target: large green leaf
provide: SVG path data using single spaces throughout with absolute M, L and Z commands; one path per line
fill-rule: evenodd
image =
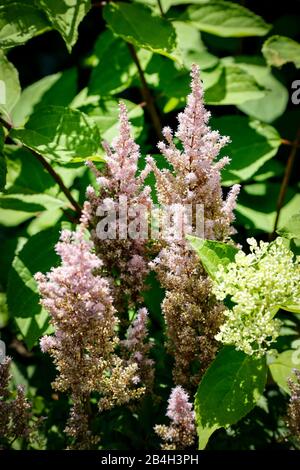
M 250 184 L 243 187 L 239 195 L 236 213 L 238 222 L 248 230 L 252 229 L 261 230 L 270 234 L 273 230 L 276 214 L 276 201 L 277 201 L 280 189 L 280 184 L 268 182 L 269 183 Z M 286 195 L 284 205 L 280 212 L 279 224 L 284 225 L 291 216 L 299 210 L 300 200 L 300 194 L 289 187 Z
M 214 431 L 222 427 L 226 427 L 237 422 L 254 408 L 264 389 L 267 374 L 266 361 L 264 357 L 250 356 L 229 346 L 222 349 L 208 369 L 199 385 L 195 399 L 195 409 L 198 435 L 199 439 L 199 449 L 204 449 L 210 437 Z
M 78 36 L 78 26 L 89 10 L 91 6 L 90 0 L 35 0 L 36 4 L 43 10 L 44 10 L 49 20 L 55 29 L 60 33 L 64 40 L 69 51 L 72 51 L 72 46 L 76 43 Z
M 261 98 L 265 96 L 265 90 L 263 86 L 259 85 L 253 76 L 236 65 L 224 63 L 222 68 L 221 66 L 219 70 L 220 72 L 217 81 L 213 83 L 213 85 L 205 89 L 205 101 L 207 104 L 222 105 L 238 105 L 250 100 Z
M 197 5 L 189 6 L 181 18 L 190 22 L 201 30 L 218 36 L 227 37 L 262 36 L 267 34 L 271 26 L 266 23 L 263 19 L 241 5 L 227 1 L 219 0 L 210 0 L 210 2 L 204 1 Z
M 243 116 L 235 115 L 231 115 L 212 119 L 211 123 L 213 127 L 219 130 L 221 134 L 230 136 L 231 142 L 221 153 L 221 156 L 225 155 L 229 155 L 231 159 L 230 163 L 222 172 L 222 181 L 226 183 L 228 181 L 245 181 L 252 177 L 264 163 L 275 156 L 281 143 L 281 139 L 276 129 L 269 125 Z
M 136 66 L 134 64 L 128 48 L 125 42 L 120 38 L 114 36 L 110 30 L 107 30 L 99 36 L 95 46 L 94 55 L 97 62 L 96 66 L 92 71 L 88 87 L 89 94 L 104 96 L 117 93 L 124 90 L 131 84 L 132 78 L 137 72 Z
M 271 358 L 269 365 L 269 368 L 272 375 L 273 379 L 283 390 L 289 394 L 291 393 L 288 384 L 288 379 L 292 377 L 294 368 L 299 368 L 300 360 L 300 350 L 288 350 L 278 354 L 275 358 Z
M 26 88 L 22 91 L 21 96 L 12 112 L 12 119 L 15 127 L 24 125 L 27 120 L 32 113 L 37 111 L 41 107 L 50 105 L 65 106 L 69 105 L 76 94 L 77 90 L 77 70 L 75 68 L 44 77 Z
M 45 14 L 35 6 L 34 1 L 24 0 L 5 0 L 4 4 L 0 5 L 0 47 L 5 48 L 9 48 L 18 45 L 23 44 L 30 39 L 35 36 L 42 33 L 47 30 L 51 29 L 51 26 Z
M 64 163 L 72 161 L 84 160 L 97 154 L 99 149 L 100 135 L 97 126 L 83 113 L 77 110 L 58 106 L 48 106 L 40 109 L 32 115 L 26 125 L 25 129 L 16 129 L 11 132 L 12 138 L 18 140 L 27 147 L 37 152 L 50 160 L 56 161 L 60 163 Z
M 296 67 L 300 69 L 300 44 L 292 39 L 288 37 L 276 35 L 268 38 L 263 45 L 262 52 L 268 64 L 280 67 L 286 63 L 293 62 Z
M 119 105 L 118 101 L 112 99 L 110 100 L 100 101 L 99 106 L 87 106 L 79 108 L 84 112 L 95 122 L 99 129 L 102 139 L 106 140 L 109 142 L 118 134 L 119 122 Z M 122 100 L 126 105 L 128 112 L 128 116 L 133 128 L 133 133 L 135 138 L 139 137 L 143 129 L 144 119 L 143 120 L 144 114 L 143 109 L 141 106 L 126 100 Z
M 176 46 L 176 34 L 172 24 L 160 16 L 153 14 L 152 10 L 145 6 L 140 4 L 120 3 L 109 2 L 105 7 L 103 11 L 104 17 L 112 31 L 126 41 L 138 47 L 144 48 L 153 52 L 172 57 L 172 52 Z
M 264 87 L 266 94 L 258 99 L 252 99 L 243 103 L 238 105 L 238 108 L 245 113 L 255 118 L 265 122 L 270 123 L 283 114 L 287 106 L 289 98 L 289 94 L 286 88 L 272 73 L 271 69 L 267 67 L 262 58 L 254 56 L 241 56 L 233 58 L 226 58 L 226 61 L 232 61 L 243 70 L 252 75 L 260 86 Z
M 33 277 L 36 272 L 40 271 L 44 273 L 50 270 L 58 261 L 58 257 L 54 250 L 54 246 L 57 242 L 59 237 L 59 226 L 36 234 L 30 238 L 14 259 L 9 275 L 7 294 L 7 301 L 10 315 L 15 321 L 28 347 L 32 348 L 39 338 L 48 329 L 48 314 L 39 303 L 39 296 L 36 282 Z
M 4 114 L 6 118 L 7 117 L 19 98 L 21 90 L 20 87 L 18 73 L 14 66 L 8 60 L 0 49 L 0 113 Z
M 192 236 L 187 236 L 188 240 L 192 247 L 196 252 L 200 259 L 203 266 L 209 275 L 214 279 L 220 265 L 226 267 L 228 263 L 233 262 L 238 249 L 233 246 L 226 243 L 216 241 L 212 240 L 207 240 L 199 238 Z

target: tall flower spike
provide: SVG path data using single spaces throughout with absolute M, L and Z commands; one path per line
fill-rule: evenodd
M 134 383 L 138 368 L 136 363 L 127 364 L 117 356 L 115 351 L 118 341 L 115 330 L 118 323 L 112 303 L 108 281 L 96 273 L 102 268 L 102 261 L 92 252 L 93 244 L 84 238 L 84 226 L 80 226 L 78 232 L 63 231 L 56 249 L 62 260 L 61 266 L 54 268 L 45 275 L 38 272 L 35 276 L 41 296 L 41 303 L 50 314 L 52 325 L 55 331 L 53 336 L 46 336 L 41 339 L 41 349 L 51 355 L 59 373 L 53 385 L 54 389 L 70 393 L 73 405 L 68 424 L 66 429 L 69 435 L 77 439 L 76 446 L 87 448 L 95 444 L 95 439 L 87 430 L 89 410 L 89 400 L 91 392 L 98 392 L 102 397 L 98 405 L 101 409 L 128 402 L 132 398 L 137 398 L 144 392 L 143 388 L 136 389 Z
M 131 129 L 125 104 L 121 102 L 119 106 L 120 111 L 119 116 L 120 124 L 118 137 L 112 141 L 112 148 L 104 141 L 103 146 L 106 152 L 106 168 L 102 176 L 90 162 L 89 165 L 96 175 L 99 188 L 98 192 L 89 187 L 87 193 L 87 197 L 90 204 L 90 224 L 92 237 L 97 253 L 103 261 L 102 271 L 106 274 L 114 277 L 113 288 L 114 305 L 120 313 L 140 299 L 140 293 L 143 289 L 145 278 L 148 274 L 147 245 L 147 234 L 143 234 L 142 228 L 144 220 L 151 205 L 150 188 L 144 185 L 144 181 L 150 170 L 149 164 L 138 176 L 139 147 L 131 136 Z M 115 233 L 109 238 L 103 239 L 108 235 L 104 233 L 103 226 L 97 225 L 102 222 L 106 210 L 115 210 L 117 220 Z M 138 213 L 142 222 L 139 226 L 140 234 L 134 239 L 128 236 L 127 227 Z M 102 214 L 99 214 L 99 207 L 103 209 Z
M 194 442 L 196 433 L 195 424 L 195 417 L 192 405 L 189 401 L 189 397 L 188 395 L 181 386 L 176 386 L 171 393 L 168 402 L 168 407 L 166 415 L 171 421 L 170 426 L 162 425 L 156 425 L 154 429 L 155 431 L 163 440 L 162 449 L 167 450 L 180 450 L 191 446 Z
M 226 137 L 220 136 L 219 132 L 211 130 L 208 124 L 210 115 L 203 105 L 203 91 L 198 66 L 194 65 L 191 72 L 191 93 L 188 97 L 185 110 L 178 115 L 179 124 L 175 135 L 181 143 L 181 148 L 177 148 L 174 142 L 172 130 L 168 127 L 162 131 L 166 142 L 160 142 L 158 146 L 161 152 L 172 167 L 172 170 L 159 170 L 153 159 L 148 158 L 148 162 L 155 174 L 158 199 L 161 205 L 179 204 L 190 204 L 194 210 L 200 204 L 204 210 L 204 236 L 209 239 L 224 240 L 228 239 L 233 230 L 230 224 L 234 218 L 233 211 L 240 186 L 234 185 L 225 201 L 222 195 L 220 170 L 229 162 L 228 156 L 216 161 L 222 147 L 230 140 Z M 166 292 L 162 307 L 166 322 L 169 350 L 175 356 L 174 375 L 175 382 L 188 387 L 196 383 L 213 358 L 217 348 L 215 336 L 222 322 L 222 305 L 217 302 L 211 291 L 211 283 L 194 253 L 190 251 L 185 240 L 174 241 L 167 239 L 159 255 L 152 264 Z M 201 372 L 193 374 L 192 370 Z
M 222 240 L 227 238 L 232 232 L 230 224 L 234 218 L 233 213 L 235 206 L 235 201 L 239 191 L 239 185 L 234 185 L 227 200 L 223 201 L 220 171 L 230 160 L 227 156 L 215 163 L 221 149 L 229 142 L 229 138 L 220 136 L 219 131 L 212 131 L 208 125 L 210 114 L 203 105 L 203 91 L 199 73 L 199 66 L 193 65 L 191 73 L 192 81 L 191 85 L 192 93 L 188 96 L 187 105 L 184 111 L 178 115 L 179 124 L 175 135 L 181 143 L 183 150 L 178 150 L 173 141 L 173 134 L 170 128 L 166 127 L 162 132 L 167 142 L 159 142 L 158 148 L 172 166 L 174 171 L 168 170 L 159 171 L 153 160 L 149 157 L 148 161 L 156 175 L 158 199 L 161 204 L 172 204 L 176 203 L 187 204 L 203 204 L 205 220 L 205 238 Z

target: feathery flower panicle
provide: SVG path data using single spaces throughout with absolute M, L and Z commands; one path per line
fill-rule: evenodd
M 160 203 L 166 205 L 178 203 L 183 204 L 203 204 L 205 220 L 205 238 L 210 239 L 224 240 L 234 231 L 230 225 L 234 218 L 233 211 L 237 195 L 239 191 L 239 185 L 234 185 L 226 200 L 223 201 L 220 170 L 231 161 L 227 156 L 218 161 L 215 161 L 223 147 L 229 142 L 229 138 L 220 136 L 219 132 L 211 130 L 207 123 L 211 115 L 205 108 L 203 102 L 203 89 L 199 74 L 199 66 L 193 65 L 191 73 L 192 81 L 191 85 L 192 93 L 188 96 L 187 105 L 184 111 L 178 115 L 179 125 L 175 135 L 181 143 L 182 150 L 176 147 L 173 138 L 173 131 L 168 127 L 164 128 L 163 132 L 166 142 L 161 142 L 157 145 L 163 155 L 172 166 L 174 171 L 166 169 L 160 171 L 152 158 L 148 158 L 148 162 L 155 173 L 158 197 Z
M 5 357 L 4 361 L 0 364 L 0 449 L 8 448 L 10 443 L 11 442 L 18 438 L 23 438 L 28 439 L 33 428 L 30 422 L 32 416 L 31 413 L 31 407 L 25 396 L 24 389 L 21 385 L 17 387 L 17 394 L 15 398 L 12 398 L 13 394 L 9 389 L 9 384 L 11 377 L 9 370 L 11 362 L 11 358 Z
M 154 429 L 157 434 L 161 437 L 164 442 L 162 445 L 162 449 L 167 450 L 180 450 L 191 446 L 194 442 L 196 433 L 195 424 L 195 417 L 192 404 L 189 401 L 189 397 L 188 395 L 181 386 L 177 386 L 172 391 L 168 401 L 168 407 L 166 415 L 171 421 L 170 426 L 162 425 L 156 425 Z
M 191 73 L 192 81 L 192 92 L 188 97 L 186 109 L 178 115 L 179 125 L 175 135 L 181 144 L 180 148 L 175 145 L 172 130 L 168 127 L 162 131 L 166 141 L 157 145 L 174 170 L 159 170 L 152 158 L 148 158 L 148 163 L 155 173 L 158 199 L 161 205 L 182 204 L 190 204 L 194 208 L 201 204 L 204 209 L 204 236 L 209 239 L 226 240 L 233 232 L 231 224 L 234 218 L 233 211 L 239 189 L 238 185 L 233 186 L 227 198 L 223 201 L 220 171 L 230 161 L 227 156 L 216 162 L 217 156 L 229 139 L 210 129 L 208 122 L 210 115 L 203 105 L 203 91 L 198 66 L 193 65 Z M 198 383 L 199 377 L 205 370 L 213 358 L 217 349 L 215 337 L 223 320 L 222 314 L 223 308 L 216 300 L 211 291 L 211 283 L 194 253 L 189 248 L 185 240 L 176 241 L 167 239 L 158 256 L 151 265 L 156 272 L 162 285 L 167 290 L 162 306 L 166 322 L 169 350 L 175 356 L 174 377 L 176 383 L 189 387 Z M 192 373 L 192 368 L 200 373 Z
M 149 353 L 154 343 L 148 341 L 148 330 L 147 326 L 148 318 L 148 312 L 146 308 L 140 308 L 135 319 L 129 327 L 127 331 L 127 338 L 121 342 L 121 344 L 125 350 L 125 355 L 130 354 L 129 363 L 134 362 L 138 364 L 138 371 L 137 382 L 141 381 L 145 385 L 148 392 L 152 387 L 154 379 L 154 361 L 149 357 Z
M 278 336 L 281 323 L 274 316 L 279 306 L 296 304 L 300 304 L 300 269 L 299 256 L 294 262 L 294 255 L 285 245 L 284 240 L 280 237 L 270 244 L 261 241 L 259 246 L 254 238 L 246 240 L 250 247 L 250 254 L 246 255 L 242 250 L 235 255 L 235 262 L 229 263 L 225 269 L 220 266 L 216 276 L 216 280 L 213 291 L 219 300 L 224 300 L 228 294 L 235 305 L 231 310 L 226 310 L 224 314 L 226 319 L 225 323 L 221 326 L 216 338 L 226 344 L 234 344 L 236 348 L 242 350 L 247 354 L 264 354 L 269 346 Z
M 97 391 L 101 397 L 99 404 L 100 409 L 112 407 L 138 397 L 144 392 L 143 388 L 135 389 L 134 379 L 138 373 L 136 363 L 127 364 L 114 353 L 119 340 L 115 331 L 118 322 L 110 293 L 108 281 L 98 274 L 102 267 L 102 261 L 92 252 L 93 244 L 84 237 L 84 220 L 77 232 L 62 231 L 60 239 L 55 248 L 62 261 L 61 266 L 54 268 L 45 275 L 37 273 L 35 277 L 41 296 L 41 303 L 49 313 L 55 332 L 53 336 L 46 336 L 41 339 L 41 347 L 44 352 L 50 352 L 59 373 L 53 385 L 54 389 L 70 393 L 73 403 L 73 407 L 67 429 L 70 436 L 84 437 L 85 441 L 80 443 L 81 448 L 88 448 L 94 441 L 93 436 L 86 432 L 87 422 L 81 417 L 88 415 L 90 392 Z M 74 423 L 81 423 L 79 427 L 74 427 Z
M 111 148 L 106 141 L 102 144 L 106 152 L 106 168 L 103 175 L 97 170 L 93 164 L 88 163 L 89 167 L 93 170 L 96 175 L 99 188 L 97 192 L 90 186 L 87 191 L 87 197 L 90 205 L 89 214 L 91 233 L 97 253 L 103 261 L 102 271 L 109 276 L 114 276 L 113 290 L 114 304 L 119 313 L 139 300 L 144 286 L 144 281 L 148 273 L 147 239 L 142 234 L 135 239 L 128 237 L 127 226 L 138 213 L 141 220 L 139 229 L 142 233 L 143 220 L 147 217 L 146 211 L 151 208 L 150 188 L 144 185 L 144 181 L 150 171 L 149 165 L 138 175 L 138 161 L 140 153 L 139 147 L 131 136 L 131 129 L 125 104 L 121 102 L 119 106 L 120 112 L 119 117 L 120 121 L 119 136 L 113 140 Z M 101 215 L 97 214 L 98 207 L 109 209 L 115 209 L 117 218 L 116 227 L 116 235 L 109 239 L 102 239 L 97 232 L 97 225 L 101 220 Z M 127 213 L 127 217 L 121 214 L 121 204 Z
M 300 441 L 300 369 L 294 369 L 294 377 L 289 379 L 288 383 L 291 394 L 290 400 L 288 408 L 287 419 L 287 423 L 291 433 L 296 438 L 299 443 Z

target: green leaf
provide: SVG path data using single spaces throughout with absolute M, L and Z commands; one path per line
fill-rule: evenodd
M 234 104 L 236 105 L 252 98 L 260 98 L 264 96 L 266 90 L 258 84 L 253 76 L 234 65 L 219 63 L 217 66 L 207 69 L 201 71 L 201 76 L 203 83 L 205 94 L 205 102 L 208 104 L 219 105 Z M 186 68 L 179 67 L 176 63 L 166 60 L 162 57 L 154 55 L 145 70 L 146 81 L 159 90 L 160 93 L 169 99 L 163 112 L 168 112 L 185 104 L 187 95 L 190 91 L 190 77 L 189 72 Z M 173 102 L 170 103 L 171 98 Z
M 213 67 L 219 62 L 218 58 L 212 54 L 207 51 L 207 49 L 201 39 L 201 36 L 198 30 L 193 26 L 187 23 L 179 21 L 174 21 L 173 25 L 176 31 L 179 53 L 184 66 L 189 69 L 193 63 L 197 63 L 200 66 L 201 70 Z
M 226 427 L 236 423 L 254 408 L 264 389 L 267 374 L 266 361 L 264 357 L 250 356 L 229 346 L 222 349 L 210 366 L 199 385 L 195 399 L 195 409 L 198 435 L 199 439 L 199 450 L 205 449 L 208 440 L 214 431 L 222 427 Z
M 7 170 L 5 158 L 3 153 L 4 139 L 4 131 L 2 127 L 0 125 L 0 190 L 1 192 L 4 188 L 6 183 L 6 176 Z
M 96 43 L 94 53 L 97 63 L 96 67 L 92 71 L 88 87 L 89 95 L 93 95 L 106 96 L 110 94 L 114 94 L 122 91 L 130 86 L 133 77 L 137 72 L 136 66 L 134 64 L 127 45 L 122 39 L 115 37 L 110 30 L 107 30 L 100 35 Z
M 277 230 L 277 233 L 281 236 L 290 240 L 295 239 L 300 239 L 300 213 L 298 212 L 297 214 L 293 214 L 291 218 L 286 222 L 286 224 Z
M 243 103 L 238 105 L 239 109 L 250 116 L 265 122 L 270 123 L 283 114 L 287 106 L 289 98 L 289 94 L 286 88 L 278 79 L 274 77 L 270 68 L 266 66 L 262 58 L 253 56 L 240 56 L 242 57 L 229 58 L 243 70 L 252 75 L 260 86 L 264 87 L 266 94 L 258 99 L 252 99 Z
M 59 197 L 60 189 L 51 175 L 45 170 L 43 166 L 31 152 L 23 147 L 19 147 L 11 145 L 6 145 L 4 151 L 7 163 L 8 173 L 7 177 L 6 194 L 32 194 L 43 193 L 48 194 L 54 197 Z M 83 166 L 66 168 L 52 162 L 52 167 L 62 178 L 67 187 L 71 187 L 76 177 L 82 177 L 82 173 L 86 170 Z
M 33 194 L 47 192 L 55 186 L 55 181 L 43 167 L 39 161 L 32 155 L 30 151 L 23 148 L 11 145 L 6 145 L 4 148 L 4 153 L 6 158 L 8 171 L 7 179 L 6 192 L 10 194 L 16 193 L 23 194 Z M 53 193 L 51 194 L 55 195 L 58 193 Z
M 77 110 L 56 106 L 48 106 L 40 109 L 31 116 L 24 129 L 16 129 L 11 131 L 11 138 L 19 140 L 22 144 L 35 151 L 52 161 L 56 161 L 62 164 L 73 160 L 80 161 L 97 154 L 99 149 L 100 136 L 97 126 L 84 114 Z
M 13 194 L 9 195 L 5 194 L 0 194 L 0 208 L 5 209 L 26 212 L 38 213 L 47 209 L 60 208 L 67 207 L 68 205 L 66 201 L 56 198 L 46 194 Z
M 0 49 L 0 113 L 4 113 L 5 117 L 7 117 L 19 98 L 21 89 L 20 88 L 18 73 L 14 66 L 11 64 Z
M 243 187 L 239 195 L 236 213 L 238 222 L 248 230 L 252 229 L 261 230 L 267 233 L 271 233 L 273 231 L 276 214 L 276 201 L 277 201 L 280 189 L 280 184 L 268 182 L 268 183 L 249 184 Z M 280 213 L 279 225 L 284 225 L 291 216 L 299 210 L 300 200 L 300 194 L 289 187 L 286 194 L 285 203 Z
M 300 313 L 300 304 L 286 304 L 284 305 L 280 305 L 280 308 L 286 311 L 294 313 Z
M 99 106 L 87 106 L 79 108 L 91 118 L 98 127 L 102 138 L 110 142 L 118 133 L 119 125 L 119 103 L 115 100 L 104 100 L 99 103 Z M 128 112 L 128 116 L 133 128 L 133 134 L 135 138 L 139 137 L 143 130 L 144 118 L 144 113 L 142 107 L 130 101 L 121 99 L 126 105 Z
M 233 262 L 238 251 L 238 249 L 233 246 L 226 243 L 210 240 L 206 240 L 192 236 L 187 236 L 187 238 L 192 247 L 196 252 L 200 259 L 203 266 L 212 279 L 214 279 L 220 265 L 225 267 L 231 262 Z
M 189 85 L 190 83 L 190 78 L 188 70 L 179 66 L 174 62 L 170 60 L 167 60 L 161 56 L 153 55 L 146 68 L 145 69 L 145 76 L 148 83 L 159 91 L 159 93 L 169 98 L 178 98 L 184 104 L 187 95 L 190 91 Z
M 29 219 L 33 217 L 33 214 L 28 212 L 0 209 L 0 225 L 6 227 L 15 227 L 21 224 Z
M 268 64 L 273 66 L 280 67 L 285 64 L 289 62 L 293 62 L 296 68 L 300 68 L 300 44 L 292 39 L 288 37 L 276 35 L 268 38 L 264 43 L 262 48 L 262 52 Z
M 278 177 L 282 177 L 284 173 L 284 166 L 281 162 L 276 159 L 271 159 L 266 162 L 253 176 L 253 180 L 256 182 L 264 182 L 271 179 L 271 178 Z
M 274 381 L 287 393 L 290 394 L 290 390 L 288 386 L 288 379 L 292 377 L 294 368 L 299 368 L 300 359 L 299 354 L 299 350 L 288 350 L 276 355 L 278 356 L 269 363 L 269 368 Z
M 221 152 L 221 156 L 229 155 L 231 159 L 230 164 L 222 170 L 222 181 L 244 181 L 250 179 L 259 169 L 262 165 L 275 156 L 281 143 L 281 138 L 276 129 L 269 125 L 243 116 L 233 115 L 212 119 L 211 123 L 213 128 L 218 129 L 222 135 L 230 135 L 231 143 Z
M 0 292 L 0 329 L 3 329 L 8 324 L 9 320 L 8 310 L 7 306 L 6 295 L 4 292 Z
M 265 95 L 265 89 L 257 83 L 253 76 L 238 66 L 224 63 L 222 68 L 220 70 L 220 74 L 218 80 L 209 88 L 205 89 L 205 101 L 207 104 L 222 105 L 238 105 L 247 101 L 264 97 Z
M 44 77 L 23 90 L 21 96 L 12 112 L 12 120 L 15 127 L 23 126 L 33 112 L 35 112 L 41 107 L 50 105 L 61 106 L 65 106 L 69 105 L 76 94 L 77 90 L 77 70 L 75 68 Z
M 31 38 L 52 28 L 44 13 L 35 6 L 33 1 L 19 0 L 5 0 L 5 4 L 0 6 L 0 47 L 4 48 L 8 48 L 23 44 Z
M 145 6 L 140 4 L 118 3 L 109 2 L 104 8 L 103 15 L 109 26 L 114 33 L 135 46 L 143 48 L 172 58 L 172 52 L 176 46 L 176 34 L 172 24 L 160 16 L 153 14 L 152 10 Z
M 0 190 L 1 192 L 4 188 L 6 183 L 6 174 L 7 172 L 5 159 L 2 153 L 0 153 Z
M 53 26 L 62 36 L 68 48 L 69 52 L 71 52 L 73 46 L 76 42 L 78 38 L 78 26 L 89 10 L 91 6 L 90 0 L 68 0 L 35 0 L 37 5 L 43 10 L 44 10 L 49 20 Z
M 188 7 L 186 11 L 181 18 L 191 23 L 202 31 L 223 37 L 265 36 L 272 27 L 260 17 L 241 5 L 227 1 L 217 0 L 212 0 L 208 2 L 206 1 L 200 2 L 200 5 Z
M 54 246 L 57 242 L 59 237 L 59 227 L 55 227 L 42 232 L 31 237 L 14 259 L 9 275 L 7 294 L 7 301 L 10 315 L 15 321 L 28 347 L 32 348 L 39 338 L 48 329 L 48 314 L 41 306 L 39 302 L 39 296 L 36 282 L 33 277 L 36 272 L 40 271 L 44 273 L 50 270 L 51 267 L 56 265 L 58 261 L 58 257 L 54 250 Z

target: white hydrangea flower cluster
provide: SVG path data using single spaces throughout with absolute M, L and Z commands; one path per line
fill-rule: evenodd
M 295 304 L 300 304 L 300 257 L 294 258 L 293 254 L 286 245 L 282 238 L 278 238 L 272 243 L 261 242 L 259 246 L 254 238 L 246 240 L 250 246 L 250 254 L 246 255 L 242 250 L 235 255 L 235 261 L 224 267 L 220 266 L 216 276 L 214 292 L 218 300 L 223 300 L 229 295 L 235 306 L 225 312 L 226 320 L 215 338 L 225 344 L 232 344 L 247 354 L 264 354 L 268 347 L 279 335 L 280 321 L 273 318 L 279 306 Z

